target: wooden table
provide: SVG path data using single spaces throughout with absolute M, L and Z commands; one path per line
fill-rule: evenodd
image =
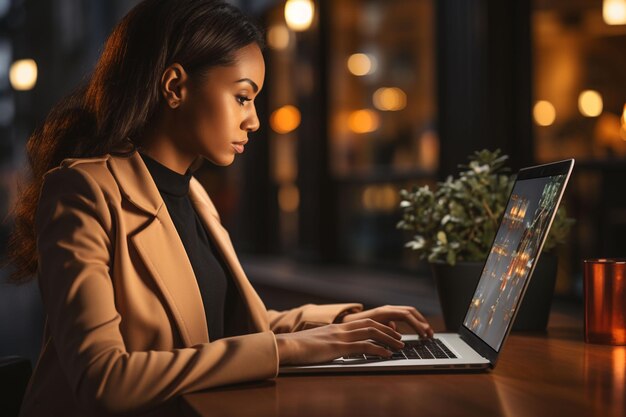
M 184 414 L 189 417 L 208 416 L 299 416 L 358 416 L 503 416 L 507 417 L 574 416 L 626 416 L 626 346 L 608 346 L 583 344 L 582 328 L 571 327 L 551 327 L 547 334 L 514 334 L 508 339 L 495 369 L 487 373 L 465 374 L 433 373 L 306 376 L 280 376 L 274 380 L 228 387 L 185 395 L 182 399 Z

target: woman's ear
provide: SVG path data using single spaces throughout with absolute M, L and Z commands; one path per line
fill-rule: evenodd
M 162 94 L 167 105 L 172 109 L 178 108 L 183 101 L 185 100 L 187 92 L 188 76 L 184 68 L 179 63 L 175 63 L 166 68 L 162 76 L 160 85 Z

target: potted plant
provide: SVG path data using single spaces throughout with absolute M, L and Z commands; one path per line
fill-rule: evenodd
M 415 187 L 411 190 L 401 190 L 401 201 L 402 219 L 396 227 L 412 232 L 412 238 L 406 243 L 406 247 L 413 249 L 420 258 L 429 261 L 435 278 L 446 327 L 450 330 L 457 330 L 461 324 L 481 274 L 483 265 L 487 257 L 515 179 L 505 164 L 508 157 L 499 151 L 481 150 L 470 156 L 468 165 L 462 165 L 458 178 L 449 177 L 433 191 L 427 186 Z M 514 326 L 514 330 L 545 330 L 547 323 L 556 279 L 557 259 L 552 252 L 559 244 L 564 242 L 574 220 L 567 217 L 565 208 L 562 204 L 557 212 Z

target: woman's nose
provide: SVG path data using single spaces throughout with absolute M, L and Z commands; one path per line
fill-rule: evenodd
M 248 132 L 253 132 L 258 130 L 260 126 L 260 122 L 257 114 L 256 109 L 254 109 L 249 116 L 244 121 L 241 126 L 242 130 L 244 130 Z

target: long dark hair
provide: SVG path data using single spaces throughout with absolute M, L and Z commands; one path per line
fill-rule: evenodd
M 159 92 L 160 79 L 165 69 L 174 62 L 182 65 L 191 77 L 202 74 L 212 67 L 232 65 L 236 51 L 253 43 L 263 46 L 263 32 L 237 8 L 220 0 L 145 0 L 132 9 L 116 26 L 106 42 L 102 53 L 88 82 L 61 101 L 53 108 L 42 125 L 34 131 L 27 144 L 27 153 L 31 172 L 24 185 L 19 187 L 19 196 L 14 211 L 15 225 L 9 240 L 7 264 L 13 264 L 16 268 L 10 273 L 9 281 L 16 284 L 30 281 L 37 270 L 36 240 L 34 227 L 35 213 L 40 195 L 44 174 L 66 158 L 100 156 L 111 152 L 130 138 L 139 138 L 157 110 L 162 99 Z

